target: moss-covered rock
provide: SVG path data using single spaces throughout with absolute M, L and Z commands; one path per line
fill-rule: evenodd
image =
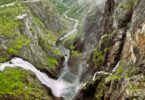
M 110 73 L 109 76 L 103 77 L 98 81 L 95 82 L 96 86 L 92 90 L 96 89 L 95 93 L 96 93 L 94 97 L 96 96 L 97 100 L 101 99 L 102 100 L 142 100 L 145 98 L 144 95 L 144 78 L 145 70 L 144 72 L 145 65 L 144 58 L 145 50 L 144 46 L 145 44 L 144 40 L 145 26 L 144 21 L 145 23 L 145 5 L 144 0 L 107 0 L 105 8 L 104 13 L 100 22 L 99 28 L 95 29 L 98 31 L 94 34 L 100 35 L 99 40 L 99 44 L 96 44 L 97 49 L 93 51 L 93 57 L 89 57 L 91 58 L 90 62 L 90 66 L 95 66 L 95 67 L 99 66 L 100 70 L 104 72 Z M 85 89 L 86 90 L 91 89 L 89 88 L 95 85 L 93 85 L 94 80 L 93 79 Z M 92 33 L 89 33 L 90 36 L 96 36 Z M 92 60 L 96 63 L 97 64 L 92 64 Z M 101 63 L 104 56 L 105 60 Z M 120 62 L 120 64 L 117 68 L 118 62 Z M 87 44 L 89 44 L 89 41 L 87 41 Z M 115 67 L 116 71 L 113 71 Z M 85 37 L 88 38 L 88 35 Z M 89 93 L 90 90 L 86 93 Z M 107 52 L 103 52 L 106 51 L 107 49 Z M 97 39 L 94 40 L 97 41 Z
M 33 74 L 29 71 L 23 70 L 19 68 L 6 68 L 4 72 L 0 72 L 0 99 L 3 100 L 31 100 L 29 99 L 34 100 L 53 100 L 53 97 L 51 96 L 49 96 L 48 91 L 37 79 L 34 74 Z
M 52 6 L 52 3 L 49 4 L 48 2 L 44 0 L 45 1 L 40 1 L 42 5 L 41 4 L 41 9 L 44 10 L 43 12 L 38 10 L 36 7 L 38 3 L 39 5 L 39 1 L 31 2 L 15 2 L 14 5 L 7 6 L 0 8 L 0 16 L 1 14 L 0 21 L 1 21 L 0 26 L 1 30 L 0 31 L 0 53 L 1 51 L 0 58 L 0 62 L 4 62 L 11 59 L 12 57 L 17 56 L 22 58 L 30 62 L 35 66 L 40 69 L 44 70 L 47 72 L 49 72 L 55 76 L 57 71 L 58 63 L 62 56 L 60 52 L 57 48 L 54 47 L 56 42 L 57 37 L 60 33 L 58 31 L 54 31 L 52 28 L 48 28 L 48 26 L 43 22 L 47 21 L 47 23 L 51 24 L 58 25 L 55 18 L 55 20 L 48 20 L 49 18 L 51 19 L 54 15 L 50 14 L 49 10 L 48 13 L 46 15 L 45 11 L 47 12 L 48 9 L 45 8 L 45 6 L 49 7 Z M 31 3 L 34 3 L 35 7 L 30 6 Z M 39 16 L 39 14 L 43 15 L 44 16 Z M 34 11 L 38 11 L 38 13 L 36 12 Z M 59 18 L 58 21 L 60 20 Z
M 34 15 L 38 17 L 40 21 L 41 20 L 42 21 L 46 29 L 47 28 L 48 30 L 53 32 L 53 34 L 56 34 L 61 31 L 61 28 L 63 24 L 62 24 L 60 19 L 62 18 L 59 18 L 57 11 L 52 2 L 53 1 L 46 0 L 42 0 L 44 1 L 29 2 L 27 2 L 25 3 Z M 46 13 L 47 12 L 49 13 Z

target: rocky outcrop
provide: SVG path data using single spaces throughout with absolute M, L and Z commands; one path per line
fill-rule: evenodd
M 94 11 L 93 9 L 88 15 L 85 22 L 84 30 L 85 34 L 83 42 L 82 46 L 83 44 L 83 49 L 82 47 L 83 51 L 82 49 L 83 52 L 88 51 L 94 48 L 94 45 L 98 43 L 100 41 L 98 41 L 100 37 L 100 34 L 97 29 L 99 29 L 101 23 L 100 22 L 103 12 L 102 11 L 99 7 L 96 7 Z
M 31 12 L 41 20 L 44 24 L 46 29 L 50 30 L 51 31 L 56 34 L 57 33 L 61 31 L 61 27 L 64 25 L 61 23 L 60 17 L 59 19 L 58 13 L 54 6 L 50 1 L 43 0 L 39 0 L 35 2 L 25 2 L 26 5 L 30 8 Z
M 0 88 L 0 99 L 3 100 L 24 100 L 29 99 L 34 100 L 36 99 L 43 100 L 41 99 L 46 100 L 51 100 L 58 99 L 56 98 L 51 95 L 50 94 L 47 88 L 40 83 L 37 79 L 35 75 L 29 71 L 23 70 L 19 68 L 7 68 L 6 67 L 5 72 L 1 72 L 0 75 L 1 79 L 0 84 L 1 85 Z
M 90 81 L 84 84 L 83 87 L 78 95 L 75 99 L 78 100 L 123 100 L 125 99 L 130 100 L 134 99 L 141 100 L 145 99 L 145 90 L 144 92 L 145 84 L 145 70 L 144 72 L 145 64 L 145 46 L 145 4 L 144 0 L 105 0 L 105 7 L 100 6 L 94 7 L 90 12 L 86 14 L 85 18 L 80 19 L 82 23 L 85 19 L 84 25 L 78 27 L 84 28 L 83 31 L 85 33 L 83 39 L 78 39 L 74 42 L 74 47 L 72 46 L 71 55 L 69 63 L 70 67 L 73 67 L 71 71 L 77 74 L 78 66 L 81 66 L 83 69 L 80 76 L 83 81 Z M 50 2 L 36 0 L 36 2 L 26 1 L 24 5 L 22 4 L 16 4 L 9 7 L 4 8 L 0 8 L 0 30 L 0 63 L 8 60 L 15 56 L 20 57 L 28 61 L 38 68 L 44 71 L 49 73 L 53 76 L 56 76 L 58 62 L 59 60 L 61 64 L 61 55 L 58 49 L 54 47 L 56 40 L 56 36 L 61 30 L 61 26 L 63 26 L 58 15 L 52 11 L 54 9 Z M 85 5 L 77 7 L 74 11 L 74 9 L 70 10 L 69 14 L 71 15 L 76 10 L 82 7 L 77 13 L 74 17 L 78 17 L 81 13 L 82 15 L 84 6 Z M 70 44 L 72 44 L 73 39 Z M 92 80 L 90 79 L 94 76 Z
M 56 35 L 61 34 L 57 31 L 59 31 L 62 29 L 57 25 L 59 25 L 59 21 L 60 21 L 57 16 L 53 17 L 52 10 L 50 13 L 49 10 L 52 7 L 47 7 L 50 6 L 48 2 L 44 0 L 45 1 L 39 1 L 35 0 L 37 1 L 27 2 L 28 1 L 21 3 L 14 3 L 14 5 L 8 7 L 2 8 L 0 8 L 1 12 L 2 11 L 0 20 L 3 22 L 0 25 L 1 29 L 0 34 L 0 53 L 1 51 L 0 58 L 0 62 L 3 62 L 9 60 L 14 57 L 20 57 L 30 62 L 39 69 L 42 70 L 46 72 L 52 76 L 56 76 L 57 69 L 58 63 L 61 63 L 61 55 L 58 49 L 54 48 L 56 39 Z M 40 7 L 36 7 L 39 6 L 40 4 Z M 49 20 L 52 19 L 51 21 Z M 52 27 L 49 26 L 51 25 Z M 56 33 L 58 34 L 53 34 Z M 58 60 L 59 62 L 56 61 Z
M 96 48 L 93 53 L 90 62 L 90 66 L 94 66 L 96 71 L 96 72 L 103 71 L 108 73 L 112 73 L 112 71 L 118 63 L 120 61 L 119 65 L 113 73 L 113 74 L 102 76 L 101 74 L 101 79 L 98 81 L 93 80 L 93 82 L 86 84 L 86 88 L 82 89 L 81 94 L 79 98 L 80 98 L 82 94 L 90 93 L 89 90 L 91 87 L 95 88 L 94 92 L 85 97 L 86 100 L 118 100 L 122 100 L 126 99 L 130 100 L 135 99 L 142 100 L 145 98 L 144 94 L 144 90 L 143 90 L 145 82 L 143 78 L 144 76 L 144 43 L 144 21 L 145 21 L 144 17 L 145 9 L 144 11 L 145 5 L 144 0 L 107 0 L 103 16 L 102 17 L 101 23 L 97 29 L 95 30 L 99 31 L 95 33 L 100 35 L 99 40 L 95 40 L 100 42 L 98 43 L 100 44 L 96 44 Z M 94 79 L 98 80 L 99 75 L 94 78 Z

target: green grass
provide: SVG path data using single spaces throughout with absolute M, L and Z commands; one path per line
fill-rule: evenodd
M 8 58 L 6 57 L 1 57 L 0 59 L 0 63 L 2 63 L 8 60 Z
M 101 64 L 103 62 L 104 58 L 104 53 L 100 50 L 97 48 L 95 48 L 93 54 L 93 61 L 95 65 Z
M 5 45 L 6 48 L 3 48 L 3 46 L 0 46 L 0 53 L 1 51 L 0 58 L 0 62 L 4 62 L 8 60 L 9 59 L 10 59 L 11 54 L 12 54 L 16 53 L 18 49 L 19 49 L 28 43 L 29 40 L 28 40 L 26 36 L 22 36 L 24 37 L 23 39 L 21 35 L 17 33 L 17 31 L 20 27 L 21 26 L 21 22 L 17 20 L 16 21 L 16 16 L 20 15 L 21 13 L 24 9 L 23 5 L 17 4 L 16 5 L 9 7 L 0 8 L 0 38 L 4 39 L 1 41 L 5 40 L 5 42 L 2 42 L 2 45 Z M 5 0 L 0 0 L 1 2 Z M 23 43 L 25 44 L 22 44 Z
M 127 2 L 123 3 L 122 3 L 118 6 L 123 9 L 122 10 L 126 11 L 130 11 L 133 7 L 136 1 L 137 2 L 141 0 L 128 0 Z
M 14 54 L 18 53 L 19 50 L 23 47 L 30 44 L 31 41 L 30 40 L 27 36 L 23 35 L 19 36 L 10 44 L 12 44 L 10 48 L 7 49 L 7 52 L 10 54 Z
M 39 19 L 40 18 L 36 16 L 32 14 L 31 14 L 35 23 L 37 24 L 43 33 L 47 33 L 44 35 L 40 35 L 39 38 L 39 45 L 43 46 L 41 47 L 43 48 L 47 48 L 48 50 L 52 49 L 50 48 L 54 46 L 56 42 L 56 38 L 55 34 L 52 34 L 54 33 L 50 30 L 46 29 L 44 23 Z M 35 34 L 35 30 L 31 30 L 33 34 L 33 31 Z
M 75 46 L 71 45 L 69 48 L 71 51 L 72 56 L 77 57 L 80 55 Z
M 127 78 L 129 76 L 125 75 L 122 75 L 122 74 L 124 70 L 123 71 L 123 66 L 119 65 L 116 71 L 113 75 L 107 77 L 106 80 L 106 81 L 117 80 L 118 80 L 122 78 Z
M 14 6 L 2 8 L 0 8 L 0 17 L 1 15 L 0 20 L 0 37 L 9 37 L 10 39 L 14 39 L 12 42 L 11 40 L 9 44 L 12 46 L 8 47 L 7 52 L 9 54 L 14 54 L 18 53 L 19 50 L 24 46 L 28 45 L 30 43 L 30 39 L 27 36 L 18 34 L 16 31 L 17 30 L 21 28 L 22 24 L 20 21 L 16 20 L 16 16 L 20 15 L 21 13 L 24 9 L 24 7 L 22 5 L 18 4 L 17 4 Z M 3 61 L 3 59 L 0 60 Z
M 19 28 L 20 22 L 16 20 L 16 16 L 17 16 L 22 12 L 24 8 L 20 5 L 16 5 L 11 7 L 0 8 L 0 17 L 1 15 L 0 20 L 0 37 L 3 36 L 11 37 L 16 35 L 17 33 L 16 34 L 16 29 Z
M 0 5 L 8 4 L 9 3 L 14 1 L 16 0 L 0 0 Z
M 5 61 L 9 58 L 9 60 L 12 55 L 19 55 L 19 54 L 22 49 L 22 48 L 27 47 L 30 43 L 31 42 L 30 38 L 23 34 L 26 34 L 24 32 L 25 27 L 23 22 L 16 19 L 17 16 L 23 14 L 23 12 L 27 10 L 28 15 L 32 16 L 33 20 L 34 23 L 40 28 L 43 33 L 44 34 L 37 34 L 39 35 L 38 38 L 39 45 L 41 46 L 43 50 L 45 50 L 50 56 L 61 55 L 60 51 L 58 50 L 54 50 L 53 47 L 55 45 L 56 39 L 56 34 L 55 34 L 50 30 L 46 29 L 44 24 L 40 19 L 40 18 L 32 14 L 31 10 L 28 11 L 29 8 L 24 5 L 17 2 L 17 4 L 13 6 L 8 7 L 0 8 L 0 38 L 6 38 L 6 42 L 5 42 L 2 44 L 6 46 L 6 48 L 0 48 L 2 53 L 0 55 L 0 62 L 4 62 Z M 55 69 L 55 68 L 58 63 L 56 59 L 57 58 L 49 58 L 45 60 L 45 62 L 50 68 Z M 32 27 L 30 30 L 32 33 L 32 34 L 36 34 L 36 32 L 35 28 Z M 50 16 L 52 16 L 54 12 L 49 12 Z M 7 54 L 5 55 L 3 57 L 3 54 Z M 5 59 L 6 57 L 7 59 Z
M 52 57 L 48 57 L 47 62 L 48 66 L 52 69 L 55 69 L 56 67 L 57 64 L 58 66 L 58 63 L 56 59 Z
M 0 72 L 0 95 L 7 94 L 13 94 L 21 92 L 19 91 L 24 92 L 28 92 L 24 90 L 25 85 L 24 84 L 24 83 L 20 81 L 24 81 L 23 80 L 27 74 L 23 72 L 19 71 L 21 70 L 11 69 L 9 69 L 4 72 Z
M 2 99 L 4 96 L 5 95 L 10 95 L 12 97 L 23 98 L 23 100 L 25 99 L 26 100 L 36 100 L 36 96 L 37 98 L 37 100 L 41 100 L 41 98 L 46 97 L 47 97 L 47 91 L 44 90 L 43 86 L 41 86 L 41 83 L 37 80 L 33 74 L 28 71 L 20 69 L 21 68 L 7 68 L 4 72 L 0 72 L 0 99 L 4 100 Z M 47 100 L 52 100 L 50 99 L 49 99 Z M 14 98 L 10 98 L 12 99 Z

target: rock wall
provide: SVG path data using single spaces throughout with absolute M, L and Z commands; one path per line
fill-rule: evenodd
M 56 72 L 58 71 L 58 63 L 61 63 L 61 55 L 58 49 L 54 47 L 57 37 L 60 33 L 61 29 L 60 27 L 61 19 L 60 20 L 58 16 L 56 11 L 52 11 L 53 7 L 53 5 L 45 0 L 41 0 L 43 1 L 31 1 L 17 2 L 13 5 L 11 5 L 7 7 L 1 7 L 0 9 L 1 13 L 1 17 L 0 19 L 2 23 L 0 23 L 1 30 L 0 33 L 0 53 L 1 51 L 0 58 L 0 62 L 4 62 L 9 60 L 14 57 L 20 57 L 30 62 L 39 69 L 44 71 L 51 75 L 52 76 L 56 76 Z
M 94 47 L 96 47 L 93 53 L 90 58 L 90 67 L 94 65 L 96 73 L 94 76 L 92 82 L 87 83 L 81 91 L 77 98 L 79 100 L 83 99 L 84 100 L 126 100 L 124 99 L 130 100 L 134 99 L 141 100 L 145 99 L 144 90 L 145 81 L 144 80 L 144 33 L 145 9 L 144 11 L 145 5 L 144 0 L 107 0 L 106 3 L 104 13 L 102 16 L 101 23 L 98 28 L 96 28 L 97 32 L 95 33 L 100 35 L 100 37 L 96 37 L 98 38 L 95 40 L 100 42 Z M 90 34 L 85 34 L 88 35 L 92 35 Z M 93 92 L 88 92 L 91 91 Z
M 59 15 L 56 9 L 53 4 L 49 1 L 45 0 L 40 1 L 42 0 L 34 2 L 26 2 L 26 4 L 34 15 L 38 17 L 44 24 L 46 28 L 46 29 L 50 30 L 54 33 L 56 33 L 60 32 L 63 24 L 61 22 L 61 18 L 59 18 Z

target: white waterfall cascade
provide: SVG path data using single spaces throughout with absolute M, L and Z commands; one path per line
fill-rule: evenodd
M 38 70 L 30 63 L 20 58 L 15 58 L 11 59 L 11 61 L 3 63 L 0 63 L 0 71 L 4 71 L 6 67 L 18 67 L 23 68 L 23 69 L 32 71 L 37 77 L 40 82 L 46 86 L 50 88 L 54 96 L 59 97 L 63 97 L 64 99 L 65 100 L 72 100 L 74 98 L 78 91 L 81 85 L 79 79 L 82 73 L 84 63 L 85 64 L 86 64 L 85 62 L 81 62 L 81 63 L 78 67 L 78 75 L 71 73 L 68 67 L 68 62 L 70 54 L 70 53 L 69 49 L 64 48 L 66 47 L 60 46 L 60 48 L 65 59 L 63 67 L 64 66 L 60 75 L 58 79 L 55 80 L 51 78 L 44 73 Z M 62 41 L 69 36 L 77 32 L 77 29 L 79 22 L 78 20 L 71 18 L 69 18 L 66 14 L 67 14 L 67 10 L 66 13 L 64 13 L 64 17 L 67 19 L 72 21 L 75 22 L 75 23 L 72 30 L 67 33 L 58 40 Z M 101 8 L 104 8 L 105 2 L 107 0 L 96 0 L 97 5 Z M 0 6 L 1 8 L 6 7 L 14 6 L 16 4 L 14 3 L 10 3 L 5 5 Z M 22 2 L 33 2 L 42 1 L 40 0 L 27 0 L 25 1 Z M 16 18 L 21 19 L 27 15 L 23 15 Z M 81 0 L 77 0 L 81 2 L 85 2 L 87 1 Z M 90 51 L 86 52 L 88 53 L 92 52 Z M 117 68 L 118 67 L 115 67 L 115 71 Z M 95 0 L 91 0 L 89 1 L 94 1 Z M 86 55 L 85 53 L 84 56 Z M 91 2 L 93 3 L 95 2 Z
M 37 77 L 40 82 L 49 88 L 50 88 L 54 96 L 59 97 L 63 97 L 64 100 L 72 100 L 75 96 L 80 88 L 81 85 L 80 84 L 79 77 L 80 79 L 80 71 L 81 73 L 82 71 L 81 64 L 78 73 L 78 75 L 71 73 L 68 67 L 68 62 L 70 54 L 70 50 L 62 46 L 60 46 L 61 51 L 64 56 L 65 60 L 64 61 L 64 66 L 60 75 L 57 80 L 55 80 L 51 78 L 44 73 L 38 70 L 30 63 L 20 58 L 14 57 L 16 58 L 11 59 L 11 61 L 3 63 L 0 63 L 0 71 L 5 71 L 3 70 L 7 67 L 19 67 L 23 69 L 32 71 Z M 66 14 L 67 12 L 64 15 L 64 17 L 70 20 L 75 22 L 75 23 L 72 30 L 64 35 L 60 40 L 62 40 L 69 36 L 69 35 L 74 34 L 77 30 L 78 23 L 79 21 L 68 17 Z M 81 68 L 81 71 L 80 70 Z
M 58 97 L 62 97 L 66 100 L 70 100 L 72 99 L 74 95 L 72 95 L 72 97 L 66 93 L 70 93 L 67 91 L 71 91 L 75 93 L 75 90 L 76 92 L 79 88 L 79 84 L 76 84 L 65 81 L 63 78 L 60 78 L 56 80 L 53 79 L 48 77 L 46 74 L 36 69 L 33 65 L 26 61 L 20 58 L 13 58 L 11 61 L 3 63 L 0 64 L 0 71 L 5 71 L 3 70 L 7 67 L 18 67 L 22 68 L 26 70 L 32 71 L 37 77 L 41 83 L 45 85 L 51 89 L 54 96 Z M 74 89 L 70 89 L 74 87 L 75 87 L 77 88 Z M 75 86 L 77 85 L 78 87 Z M 67 96 L 69 97 L 66 97 Z

